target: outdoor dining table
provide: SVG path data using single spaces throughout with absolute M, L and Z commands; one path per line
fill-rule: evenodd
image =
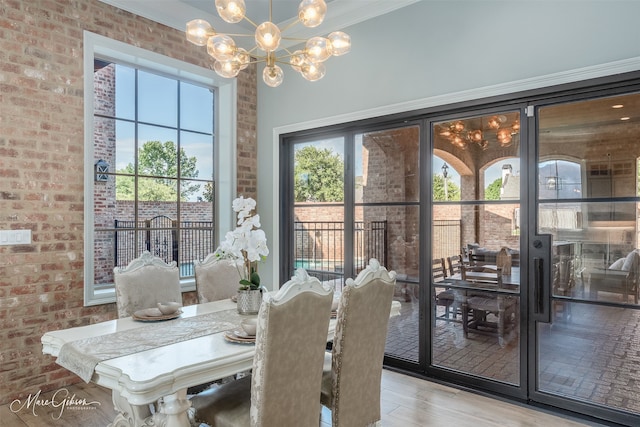
M 247 317 L 238 315 L 236 305 L 233 301 L 228 299 L 183 307 L 179 318 L 160 322 L 139 322 L 130 317 L 112 320 L 90 325 L 48 332 L 42 335 L 43 353 L 57 357 L 56 362 L 87 380 L 112 390 L 113 402 L 118 414 L 110 427 L 161 425 L 172 427 L 184 427 L 189 425 L 187 412 L 191 405 L 187 397 L 187 388 L 220 379 L 251 369 L 256 345 L 230 342 L 224 338 L 224 332 L 239 328 L 240 319 Z M 335 328 L 335 319 L 331 319 L 327 337 L 331 341 Z M 398 315 L 400 303 L 394 301 L 391 315 Z M 157 403 L 157 412 L 152 414 L 148 405 Z
M 472 278 L 463 279 L 461 273 L 457 273 L 445 278 L 443 281 L 442 286 L 466 290 L 476 290 L 502 294 L 519 294 L 520 290 L 520 267 L 512 267 L 509 274 L 502 274 L 502 286 L 499 287 L 494 283 L 489 282 L 491 278 L 495 278 L 495 274 L 481 271 L 473 272 Z M 496 265 L 486 265 L 479 267 L 482 269 L 496 269 Z
M 515 297 L 516 308 L 519 304 L 520 284 L 520 271 L 519 267 L 512 267 L 510 274 L 503 274 L 501 278 L 501 285 L 495 283 L 496 274 L 483 271 L 476 271 L 472 273 L 467 273 L 467 278 L 463 279 L 460 273 L 449 276 L 437 284 L 437 286 L 452 289 L 454 292 L 454 303 L 459 307 L 462 314 L 462 320 L 466 338 L 467 329 L 473 327 L 477 329 L 477 321 L 469 322 L 475 325 L 468 324 L 468 299 L 477 296 L 485 297 L 490 299 L 495 298 L 499 309 L 499 318 L 504 315 L 501 308 L 507 306 L 506 302 Z M 504 323 L 498 321 L 497 332 L 499 340 L 504 340 L 503 329 Z M 496 266 L 486 265 L 481 269 L 496 269 Z

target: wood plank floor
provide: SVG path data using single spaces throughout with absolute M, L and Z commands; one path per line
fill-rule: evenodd
M 382 427 L 411 427 L 456 425 L 456 427 L 541 426 L 568 427 L 589 426 L 594 425 L 553 415 L 536 409 L 498 400 L 390 371 L 384 369 L 382 379 Z M 35 408 L 35 416 L 33 408 L 13 409 L 8 405 L 0 406 L 0 427 L 7 427 L 103 427 L 108 425 L 115 415 L 112 404 L 110 390 L 91 384 L 81 383 L 67 387 L 70 396 L 75 393 L 77 399 L 100 402 L 100 404 L 73 410 L 69 407 L 62 412 L 60 408 L 44 405 Z M 324 407 L 320 422 L 321 427 L 331 426 L 330 412 Z M 41 394 L 40 399 L 51 398 L 53 393 Z

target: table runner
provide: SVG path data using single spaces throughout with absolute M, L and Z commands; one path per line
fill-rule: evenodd
M 102 361 L 172 344 L 183 341 L 238 328 L 243 318 L 238 314 L 236 308 L 187 318 L 180 318 L 168 321 L 150 323 L 142 327 L 95 337 L 82 339 L 65 343 L 61 348 L 56 363 L 73 372 L 88 383 L 92 378 L 96 365 Z

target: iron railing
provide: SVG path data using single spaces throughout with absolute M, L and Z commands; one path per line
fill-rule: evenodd
M 157 216 L 151 219 L 136 222 L 132 221 L 115 220 L 115 244 L 114 258 L 115 266 L 125 266 L 144 251 L 148 251 L 169 263 L 175 260 L 180 270 L 180 277 L 190 277 L 194 275 L 194 261 L 203 259 L 210 253 L 214 251 L 214 230 L 212 221 L 176 221 L 166 216 Z M 181 233 L 178 240 L 178 229 Z
M 294 251 L 295 268 L 302 267 L 321 280 L 330 280 L 342 277 L 344 273 L 344 222 L 336 221 L 296 221 L 294 225 L 295 247 Z M 360 221 L 354 224 L 354 266 L 356 273 L 365 268 L 370 258 L 377 258 L 383 266 L 387 264 L 387 221 L 374 221 L 364 222 Z
M 446 259 L 448 257 L 461 254 L 461 220 L 434 220 L 433 223 L 432 240 L 433 254 L 433 258 L 442 258 Z

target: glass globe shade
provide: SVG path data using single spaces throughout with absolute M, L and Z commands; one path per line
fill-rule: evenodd
M 263 79 L 266 84 L 271 87 L 277 87 L 282 83 L 284 74 L 282 68 L 275 64 L 271 66 L 266 66 L 263 71 Z
M 511 132 L 509 129 L 500 129 L 497 133 L 497 139 L 500 144 L 504 147 L 505 146 L 509 146 L 512 141 L 512 137 Z
M 255 32 L 255 40 L 258 47 L 264 51 L 268 52 L 275 51 L 278 47 L 280 43 L 281 39 L 281 34 L 279 28 L 274 24 L 270 22 L 264 22 L 258 26 Z
M 186 36 L 187 40 L 196 45 L 201 46 L 205 46 L 211 33 L 213 33 L 213 29 L 210 24 L 206 21 L 201 19 L 195 19 L 188 22 L 186 26 Z
M 321 37 L 313 37 L 306 42 L 305 52 L 309 61 L 316 62 L 322 62 L 329 58 L 332 54 L 332 47 L 330 42 L 327 38 Z
M 218 13 L 221 18 L 225 21 L 229 23 L 236 23 L 241 21 L 245 17 L 246 9 L 245 5 L 244 0 L 215 0 L 215 5 Z
M 494 129 L 498 129 L 500 126 L 500 122 L 498 118 L 494 116 L 489 119 L 488 124 L 489 128 Z
M 209 38 L 207 44 L 207 51 L 209 55 L 210 55 L 218 61 L 222 61 L 222 62 L 231 60 L 234 56 L 236 48 L 234 40 L 230 37 L 226 35 L 219 34 Z
M 315 81 L 319 80 L 324 77 L 326 73 L 326 69 L 324 63 L 305 63 L 301 68 L 301 72 L 304 78 L 309 81 Z
M 240 67 L 240 70 L 243 70 L 247 68 L 251 60 L 251 57 L 247 51 L 243 48 L 237 48 L 234 58 L 235 61 L 237 61 Z
M 237 61 L 233 60 L 226 61 L 216 61 L 214 64 L 214 69 L 216 73 L 222 77 L 227 78 L 231 78 L 235 77 L 239 74 L 240 70 L 240 65 Z
M 461 121 L 458 121 L 453 124 L 453 128 L 456 132 L 460 132 L 464 130 L 465 126 Z
M 300 4 L 298 10 L 298 16 L 303 25 L 310 28 L 316 27 L 322 23 L 326 14 L 327 8 L 326 4 L 324 0 L 303 0 Z
M 483 139 L 483 134 L 481 130 L 473 130 L 468 133 L 468 137 L 470 141 L 475 142 L 477 143 L 482 141 Z
M 331 43 L 332 47 L 333 56 L 340 56 L 345 54 L 349 52 L 351 48 L 351 43 L 350 36 L 346 33 L 339 31 L 330 33 L 327 37 Z
M 457 136 L 454 136 L 451 142 L 455 146 L 462 149 L 466 148 L 466 145 L 464 141 L 460 136 L 456 135 Z
M 296 50 L 291 56 L 290 58 L 290 62 L 291 66 L 295 71 L 300 72 L 301 72 L 301 67 L 305 62 L 306 58 L 304 52 L 300 50 Z

